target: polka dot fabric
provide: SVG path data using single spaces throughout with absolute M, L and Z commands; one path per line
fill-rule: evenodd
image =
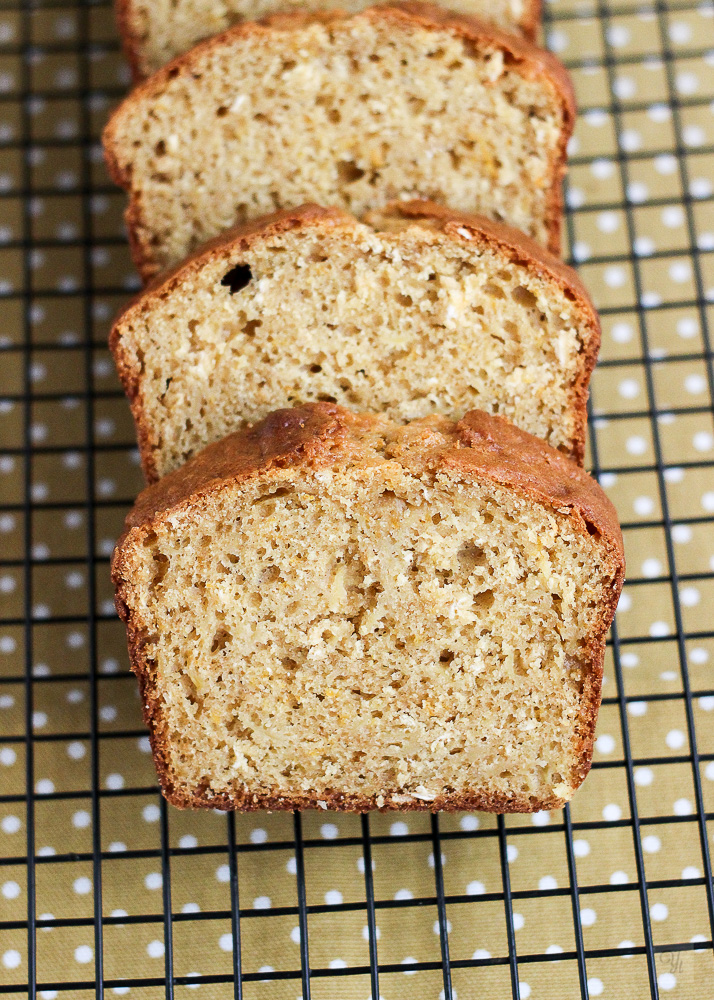
M 609 644 L 593 771 L 568 811 L 527 816 L 374 814 L 367 818 L 329 814 L 229 816 L 169 810 L 159 796 L 135 682 L 128 670 L 124 633 L 114 613 L 107 565 L 127 507 L 142 485 L 132 427 L 105 343 L 112 316 L 137 287 L 122 228 L 123 196 L 110 185 L 99 150 L 100 127 L 128 84 L 108 0 L 85 5 L 9 0 L 0 10 L 0 701 L 0 989 L 20 997 L 33 975 L 41 1000 L 82 997 L 95 990 L 101 955 L 105 996 L 159 998 L 171 981 L 175 996 L 235 997 L 234 968 L 243 970 L 243 997 L 277 1000 L 306 996 L 305 962 L 309 960 L 311 995 L 319 1000 L 500 997 L 710 1000 L 712 976 L 711 818 L 714 813 L 714 450 L 712 343 L 714 295 L 714 3 L 673 0 L 670 6 L 623 0 L 606 8 L 586 0 L 547 2 L 544 38 L 572 71 L 581 111 L 570 151 L 565 244 L 603 314 L 603 348 L 592 385 L 590 466 L 619 510 L 627 549 L 628 577 Z

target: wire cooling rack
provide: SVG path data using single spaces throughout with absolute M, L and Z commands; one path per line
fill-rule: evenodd
M 570 250 L 603 313 L 603 349 L 592 392 L 590 465 L 620 509 L 630 572 L 607 653 L 606 678 L 593 771 L 569 809 L 527 816 L 191 814 L 169 809 L 159 795 L 108 581 L 108 560 L 127 507 L 141 486 L 131 423 L 106 350 L 107 325 L 136 285 L 121 225 L 122 198 L 104 172 L 97 138 L 109 108 L 128 86 L 108 3 L 0 2 L 0 993 L 20 997 L 179 997 L 198 987 L 205 998 L 468 998 L 714 997 L 711 835 L 714 816 L 714 445 L 711 316 L 714 305 L 714 6 L 710 3 L 597 3 L 557 0 L 546 8 L 546 38 L 573 71 L 581 110 L 572 152 L 567 221 Z

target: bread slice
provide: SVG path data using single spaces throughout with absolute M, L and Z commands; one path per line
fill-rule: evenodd
M 405 425 L 323 403 L 275 412 L 252 429 L 229 436 L 140 494 L 112 560 L 118 612 L 127 624 L 131 661 L 138 678 L 162 790 L 172 804 L 221 808 L 464 809 L 523 811 L 558 808 L 570 798 L 589 770 L 601 684 L 605 637 L 616 606 L 624 572 L 622 540 L 614 509 L 596 483 L 580 467 L 503 419 L 473 410 L 457 423 L 436 415 Z
M 403 421 L 438 412 L 458 417 L 475 406 L 501 414 L 581 462 L 585 446 L 587 387 L 601 339 L 597 314 L 575 273 L 522 234 L 483 218 L 454 213 L 425 202 L 395 203 L 368 227 L 340 210 L 306 206 L 239 227 L 217 241 L 137 299 L 117 320 L 109 341 L 134 414 L 144 471 L 150 482 L 172 470 L 204 446 L 284 405 L 327 399 Z
M 357 13 L 368 5 L 362 0 L 116 0 L 118 22 L 126 55 L 137 79 L 147 76 L 200 41 L 218 33 L 237 23 L 255 20 L 274 14 L 292 10 L 309 11 L 341 10 L 350 13 Z M 449 0 L 449 8 L 461 14 L 478 16 L 497 24 L 506 30 L 519 31 L 533 40 L 541 18 L 541 0 Z
M 236 223 L 309 202 L 341 207 L 360 217 L 394 199 L 429 198 L 458 210 L 475 211 L 518 227 L 557 253 L 559 248 L 566 147 L 575 117 L 572 90 L 566 71 L 552 55 L 485 23 L 457 16 L 428 5 L 377 6 L 349 18 L 336 14 L 289 15 L 237 26 L 197 46 L 137 87 L 114 113 L 103 134 L 107 164 L 116 182 L 129 191 L 128 227 L 136 264 L 145 280 L 180 262 L 191 250 Z

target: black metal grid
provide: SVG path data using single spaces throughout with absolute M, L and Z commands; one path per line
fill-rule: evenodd
M 619 712 L 624 761 L 595 761 L 594 770 L 625 768 L 630 817 L 611 822 L 573 820 L 569 806 L 547 831 L 562 834 L 567 860 L 568 886 L 549 889 L 512 889 L 508 861 L 509 839 L 539 835 L 538 827 L 512 826 L 501 816 L 492 829 L 448 831 L 435 815 L 428 830 L 403 836 L 402 843 L 430 843 L 433 854 L 433 892 L 413 899 L 380 899 L 373 880 L 373 852 L 394 839 L 371 831 L 370 816 L 362 816 L 359 836 L 343 836 L 336 841 L 305 837 L 301 814 L 294 815 L 292 837 L 257 844 L 240 842 L 233 814 L 225 818 L 225 840 L 193 847 L 171 847 L 169 810 L 160 798 L 160 846 L 123 851 L 123 859 L 158 859 L 162 875 L 162 912 L 115 916 L 105 913 L 102 897 L 103 866 L 116 855 L 102 847 L 102 802 L 156 793 L 154 784 L 115 788 L 102 787 L 99 758 L 106 743 L 142 737 L 142 728 L 101 729 L 99 713 L 98 629 L 113 616 L 98 601 L 98 580 L 107 573 L 108 553 L 98 546 L 97 514 L 126 507 L 133 496 L 103 497 L 97 469 L 108 456 L 127 453 L 129 445 L 102 442 L 95 431 L 97 406 L 122 397 L 118 389 L 96 387 L 95 359 L 106 343 L 96 335 L 94 305 L 100 298 L 122 299 L 127 286 L 97 280 L 93 249 L 123 244 L 121 237 L 97 233 L 91 200 L 115 191 L 93 168 L 98 135 L 91 102 L 98 96 L 114 101 L 124 88 L 93 83 L 90 65 L 97 46 L 92 34 L 92 15 L 107 3 L 38 1 L 0 5 L 17 16 L 19 34 L 2 47 L 2 55 L 20 58 L 20 90 L 0 97 L 20 108 L 18 133 L 2 140 L 2 150 L 17 150 L 21 159 L 19 184 L 0 192 L 0 207 L 20 195 L 23 207 L 17 230 L 2 245 L 22 254 L 19 288 L 5 290 L 0 303 L 19 303 L 23 337 L 0 346 L 5 362 L 22 357 L 22 390 L 2 397 L 22 408 L 21 440 L 3 447 L 3 455 L 22 461 L 23 496 L 15 502 L 0 498 L 0 513 L 22 516 L 23 556 L 0 558 L 1 569 L 21 569 L 24 589 L 22 614 L 3 618 L 0 624 L 22 630 L 25 673 L 0 675 L 0 691 L 21 683 L 25 697 L 25 733 L 0 733 L 2 746 L 25 749 L 25 790 L 8 794 L 0 785 L 0 803 L 25 807 L 26 852 L 0 859 L 0 870 L 20 865 L 26 869 L 27 919 L 0 921 L 0 935 L 19 930 L 26 933 L 26 958 L 22 978 L 0 983 L 0 993 L 25 993 L 34 1000 L 38 992 L 92 990 L 99 999 L 111 988 L 161 988 L 171 1000 L 178 986 L 225 983 L 237 999 L 268 974 L 241 969 L 241 925 L 262 917 L 295 916 L 299 929 L 299 965 L 268 973 L 272 983 L 292 982 L 306 1000 L 323 979 L 333 980 L 335 993 L 344 989 L 345 977 L 367 977 L 373 1000 L 380 998 L 380 979 L 405 970 L 403 964 L 381 962 L 376 920 L 385 910 L 436 907 L 440 958 L 411 964 L 408 971 L 439 973 L 445 1000 L 453 1000 L 455 971 L 503 966 L 509 972 L 511 997 L 519 998 L 521 972 L 531 964 L 549 963 L 554 981 L 574 963 L 581 998 L 597 994 L 589 984 L 589 966 L 597 960 L 626 954 L 645 957 L 650 997 L 659 997 L 658 955 L 714 949 L 714 893 L 707 825 L 714 813 L 706 810 L 700 768 L 714 753 L 698 752 L 693 700 L 714 695 L 714 686 L 692 689 L 686 643 L 714 638 L 714 623 L 703 616 L 696 629 L 686 629 L 678 590 L 682 582 L 712 579 L 714 573 L 679 573 L 671 530 L 680 524 L 712 525 L 714 517 L 674 517 L 670 508 L 665 457 L 658 418 L 671 413 L 690 415 L 713 412 L 714 366 L 703 266 L 707 252 L 698 249 L 694 205 L 703 203 L 689 194 L 689 152 L 678 138 L 673 149 L 615 154 L 622 189 L 627 192 L 633 162 L 672 152 L 676 155 L 689 245 L 660 255 L 691 259 L 696 296 L 643 308 L 642 258 L 632 251 L 588 258 L 589 265 L 624 264 L 632 270 L 636 302 L 602 309 L 603 316 L 626 314 L 636 317 L 640 354 L 604 360 L 601 368 L 637 365 L 644 373 L 647 403 L 642 409 L 597 413 L 597 420 L 647 420 L 652 437 L 654 462 L 607 466 L 601 461 L 596 420 L 591 437 L 591 465 L 596 476 L 654 474 L 662 517 L 625 521 L 626 532 L 663 528 L 668 570 L 657 577 L 631 577 L 629 585 L 670 587 L 677 634 L 661 640 L 648 635 L 628 636 L 627 646 L 674 641 L 682 692 L 627 695 L 623 675 L 621 638 L 615 625 L 610 641 L 617 692 L 602 701 Z M 79 181 L 68 192 L 34 182 L 30 153 L 36 146 L 30 113 L 31 101 L 57 97 L 33 81 L 33 12 L 54 8 L 75 13 L 79 31 L 70 42 L 43 42 L 42 52 L 77 56 L 77 86 L 63 89 L 61 97 L 79 101 L 82 110 L 79 134 L 41 140 L 46 152 L 79 149 Z M 67 452 L 66 446 L 43 445 L 33 440 L 33 409 L 39 404 L 61 402 L 68 394 L 35 390 L 32 366 L 44 352 L 76 351 L 83 388 L 71 395 L 84 410 L 86 432 L 71 447 L 85 462 L 83 500 L 39 500 L 33 494 L 33 468 L 38 459 Z M 664 823 L 697 825 L 703 874 L 686 884 L 705 887 L 709 926 L 708 940 L 654 943 L 648 892 L 682 886 L 681 879 L 647 879 L 641 836 L 647 826 Z M 487 840 L 497 842 L 502 874 L 501 890 L 479 895 L 479 903 L 502 903 L 507 945 L 505 953 L 487 958 L 451 959 L 448 913 L 474 900 L 471 895 L 446 892 L 441 848 L 457 841 L 470 842 L 474 850 Z M 37 686 L 78 681 L 74 670 L 37 677 L 33 652 L 36 623 L 46 624 L 83 625 L 87 636 L 88 725 L 81 730 L 44 735 L 32 728 Z M 697 310 L 702 336 L 702 350 L 668 355 L 667 363 L 696 360 L 705 364 L 709 396 L 707 406 L 658 409 L 654 357 L 650 343 L 650 316 L 686 307 Z M 230 902 L 228 909 L 184 913 L 172 909 L 171 862 L 189 855 L 228 855 Z M 578 884 L 574 833 L 619 827 L 631 832 L 638 880 L 620 884 Z M 626 948 L 586 948 L 580 918 L 582 900 L 596 894 L 629 892 L 639 896 L 643 943 Z M 305 851 L 330 851 L 335 845 L 359 847 L 363 855 L 364 898 L 337 904 L 308 903 Z M 630 747 L 628 703 L 678 702 L 684 708 L 690 752 L 674 756 L 634 756 Z M 239 905 L 239 858 L 287 850 L 295 851 L 296 905 L 258 909 Z M 559 897 L 570 900 L 574 948 L 558 953 L 517 953 L 514 903 Z M 310 917 L 365 911 L 368 931 L 368 963 L 343 967 L 313 966 L 310 959 Z M 116 925 L 161 924 L 164 949 L 162 975 L 121 978 L 104 974 L 105 932 Z M 194 977 L 174 974 L 175 929 L 189 922 L 199 936 L 204 921 L 229 920 L 232 939 L 232 971 Z M 634 768 L 676 762 L 690 766 L 696 809 L 689 815 L 639 816 Z M 91 850 L 48 855 L 36 851 L 36 810 L 39 797 L 45 802 L 89 799 L 91 814 Z M 43 867 L 81 862 L 91 865 L 93 896 L 91 915 L 56 918 L 37 916 L 36 903 L 38 873 Z M 93 976 L 54 981 L 46 968 L 38 971 L 38 933 L 46 927 L 90 927 L 93 934 Z M 36 790 L 35 753 L 44 745 L 71 739 L 89 741 L 90 763 L 88 789 L 42 793 Z M 61 567 L 85 563 L 87 604 L 83 613 L 38 616 L 34 580 L 36 565 Z M 42 512 L 84 511 L 84 558 L 36 558 L 33 522 Z M 46 303 L 72 296 L 80 308 L 84 337 L 79 343 L 43 342 L 33 333 L 32 310 L 39 297 Z M 671 13 L 694 11 L 699 3 L 649 4 L 658 24 L 659 56 L 666 67 L 667 98 L 677 137 L 682 135 L 682 111 L 707 104 L 710 98 L 677 96 L 668 26 Z M 81 225 L 72 239 L 38 238 L 33 227 L 33 198 L 66 196 L 81 200 Z M 32 252 L 71 247 L 81 254 L 82 285 L 68 290 L 33 287 Z M 605 70 L 612 94 L 616 68 L 645 62 L 649 53 L 620 57 L 608 39 L 613 20 L 638 10 L 638 4 L 605 5 L 590 4 L 602 41 L 601 55 L 585 61 Z M 577 216 L 611 209 L 625 212 L 629 246 L 636 242 L 635 202 L 627 197 L 569 209 L 566 226 L 573 246 Z M 582 6 L 555 14 L 546 7 L 546 31 L 583 17 Z M 613 96 L 604 107 L 620 131 L 624 104 Z M 676 59 L 701 56 L 714 46 L 714 35 L 704 46 L 677 50 Z M 714 461 L 679 462 L 678 467 L 714 472 Z M 597 157 L 574 155 L 575 166 L 589 166 Z M 627 102 L 626 112 L 644 110 L 651 102 Z M 672 204 L 669 197 L 647 201 L 651 207 Z M 714 146 L 703 145 L 695 153 L 713 156 Z M 112 680 L 129 678 L 128 670 L 116 670 Z

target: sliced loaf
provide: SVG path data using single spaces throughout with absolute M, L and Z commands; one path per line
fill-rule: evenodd
M 358 12 L 368 6 L 363 0 L 116 0 L 118 21 L 125 51 L 137 78 L 147 76 L 200 41 L 218 33 L 237 23 L 255 20 L 277 13 L 289 11 L 315 11 L 339 9 L 348 13 Z M 529 38 L 534 38 L 540 20 L 541 0 L 449 0 L 449 8 L 461 14 L 478 16 L 497 24 L 506 30 L 520 31 Z
M 599 346 L 599 326 L 596 312 L 575 273 L 520 233 L 482 218 L 454 213 L 425 202 L 396 203 L 366 226 L 340 210 L 305 206 L 232 230 L 142 295 L 117 320 L 109 341 L 135 417 L 143 466 L 149 481 L 168 473 L 206 445 L 282 406 L 325 399 L 404 421 L 436 412 L 458 417 L 474 406 L 503 415 L 580 462 L 584 451 L 587 387 Z
M 129 191 L 128 227 L 136 263 L 145 280 L 178 263 L 197 246 L 234 224 L 310 201 L 345 208 L 360 217 L 394 199 L 429 198 L 458 210 L 478 212 L 512 224 L 556 252 L 559 248 L 566 147 L 574 119 L 573 95 L 567 72 L 552 55 L 488 24 L 448 13 L 429 5 L 376 6 L 349 18 L 338 14 L 289 15 L 236 26 L 176 59 L 134 90 L 113 115 L 103 135 L 107 162 L 115 181 Z
M 579 466 L 502 419 L 473 410 L 457 424 L 436 415 L 404 426 L 374 415 L 354 415 L 330 403 L 275 412 L 259 425 L 214 444 L 140 495 L 112 558 L 118 612 L 127 624 L 131 663 L 138 677 L 162 790 L 174 805 L 228 808 L 453 809 L 524 811 L 558 808 L 570 798 L 589 770 L 600 694 L 606 633 L 615 611 L 624 571 L 622 540 L 614 510 L 598 486 Z

